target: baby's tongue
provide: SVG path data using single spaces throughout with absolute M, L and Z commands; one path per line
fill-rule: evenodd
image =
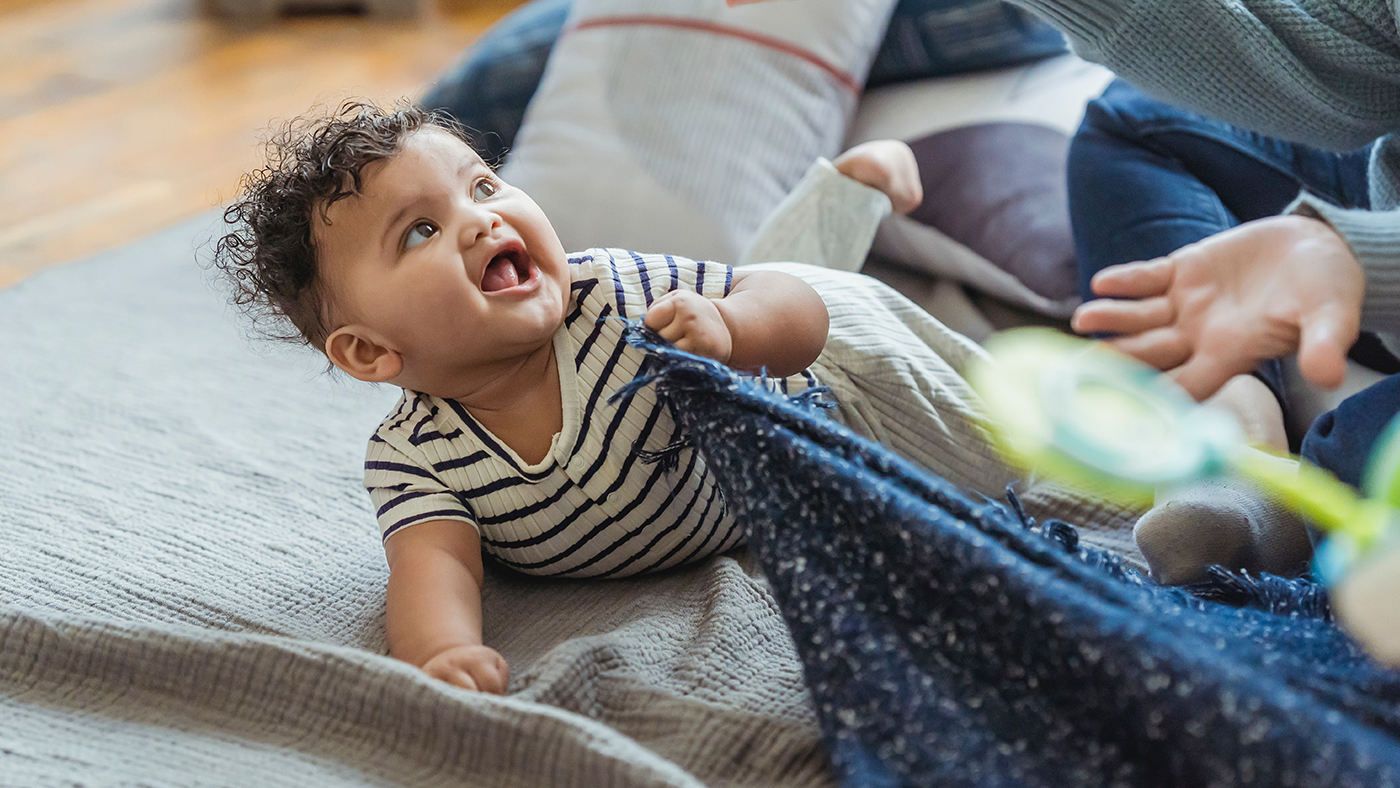
M 489 292 L 510 288 L 519 285 L 519 278 L 515 267 L 509 258 L 503 256 L 493 259 L 485 270 L 482 282 L 482 291 Z

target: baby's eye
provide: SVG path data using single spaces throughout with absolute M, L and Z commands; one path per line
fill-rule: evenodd
M 438 230 L 434 225 L 428 222 L 418 222 L 409 229 L 405 237 L 404 246 L 405 250 L 410 249 L 437 234 Z
M 499 184 L 489 178 L 483 178 L 474 184 L 472 193 L 473 199 L 478 201 L 487 199 L 497 194 L 500 189 Z

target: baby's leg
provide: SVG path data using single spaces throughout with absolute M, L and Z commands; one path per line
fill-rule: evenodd
M 1232 379 L 1206 403 L 1230 412 L 1240 420 L 1248 443 L 1282 453 L 1287 452 L 1288 446 L 1282 409 L 1276 397 L 1262 381 L 1252 375 L 1239 375 Z
M 988 431 L 982 400 L 959 372 L 973 360 L 986 358 L 984 349 L 955 332 L 890 287 L 870 277 L 841 271 L 777 263 L 760 266 L 798 276 L 816 289 L 829 309 L 830 327 L 826 348 L 811 368 L 819 383 L 830 388 L 840 406 L 834 415 L 846 427 L 961 488 L 1004 500 L 1007 485 L 1021 480 L 1024 474 L 1005 459 Z M 1021 498 L 1028 514 L 1036 518 L 1061 517 L 1079 526 L 1082 540 L 1114 551 L 1138 564 L 1127 535 L 1141 510 L 1130 510 L 1063 486 L 1041 484 Z
M 1134 530 L 1135 540 L 1157 581 L 1170 586 L 1204 579 L 1204 568 L 1217 563 L 1228 568 L 1291 575 L 1306 570 L 1311 547 L 1301 519 L 1243 483 L 1223 479 L 1160 492 L 1152 509 L 1140 518 Z M 1254 376 L 1236 376 L 1208 403 L 1234 413 L 1240 420 L 1251 444 L 1281 452 L 1287 449 L 1281 408 L 1271 391 Z
M 873 278 L 851 273 L 800 266 L 770 266 L 800 277 L 819 292 L 831 316 L 827 346 L 811 368 L 819 383 L 830 388 L 839 405 L 836 415 L 845 426 L 958 486 L 996 498 L 1003 497 L 1006 485 L 1022 475 L 998 452 L 986 427 L 980 399 L 957 370 L 984 352 L 972 342 L 947 328 L 911 301 Z

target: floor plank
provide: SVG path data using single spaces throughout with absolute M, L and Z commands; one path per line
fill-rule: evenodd
M 127 243 L 224 202 L 236 193 L 240 175 L 258 164 L 260 140 L 272 122 L 354 96 L 384 101 L 419 93 L 430 77 L 451 62 L 485 29 L 520 0 L 441 0 L 418 19 L 398 21 L 346 14 L 282 18 L 260 27 L 241 26 L 208 13 L 199 0 L 0 0 L 0 288 L 37 270 Z

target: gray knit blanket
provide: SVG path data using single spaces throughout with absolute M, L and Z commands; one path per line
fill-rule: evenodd
M 365 441 L 397 394 L 330 375 L 311 351 L 277 349 L 245 338 L 195 258 L 217 229 L 212 213 L 116 252 L 35 276 L 0 292 L 0 772 L 0 785 L 359 786 L 819 786 L 831 783 L 801 665 L 767 585 L 742 551 L 666 574 L 621 581 L 547 582 L 490 570 L 485 591 L 485 635 L 513 666 L 510 695 L 495 697 L 456 690 L 386 656 L 382 621 L 387 570 L 360 471 Z

